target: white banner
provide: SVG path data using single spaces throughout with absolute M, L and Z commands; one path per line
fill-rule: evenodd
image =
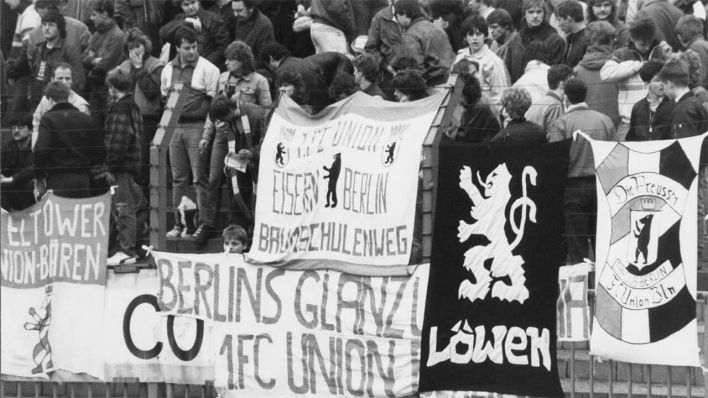
M 598 203 L 598 214 L 596 248 L 596 306 L 591 339 L 591 353 L 600 357 L 627 362 L 681 366 L 699 366 L 699 352 L 696 314 L 697 206 L 697 175 L 703 135 L 675 140 L 629 143 L 591 141 L 596 168 Z
M 103 377 L 103 347 L 101 337 L 103 329 L 103 309 L 106 274 L 106 256 L 109 228 L 110 194 L 84 199 L 66 199 L 49 193 L 40 202 L 21 212 L 1 212 L 2 230 L 0 241 L 2 252 L 0 259 L 0 311 L 2 318 L 0 325 L 1 347 L 0 373 L 14 376 L 47 378 L 47 373 L 60 370 Z
M 568 266 L 563 266 L 559 268 L 559 295 L 557 303 L 557 335 L 558 341 L 565 341 L 576 342 L 589 340 L 590 334 L 590 311 L 588 301 L 588 276 L 593 266 L 587 262 Z
M 154 252 L 160 278 L 160 304 L 164 311 L 174 314 L 184 314 L 214 321 L 212 339 L 215 357 L 215 384 L 220 392 L 228 396 L 273 397 L 301 395 L 369 397 L 410 395 L 417 392 L 420 351 L 420 338 L 429 266 L 420 264 L 412 275 L 403 277 L 374 277 L 356 276 L 333 271 L 288 271 L 277 268 L 245 264 L 242 256 L 228 254 L 188 255 Z
M 411 253 L 419 167 L 423 141 L 445 95 L 438 94 L 417 102 L 401 104 L 381 100 L 358 93 L 329 108 L 315 118 L 304 116 L 298 106 L 286 99 L 275 112 L 261 148 L 256 221 L 252 246 L 248 257 L 253 262 L 297 268 L 326 268 L 367 275 L 404 275 Z
M 160 314 L 156 292 L 160 282 L 156 270 L 142 270 L 138 273 L 130 274 L 109 274 L 106 291 L 103 334 L 105 380 L 112 380 L 116 378 L 136 378 L 143 382 L 162 382 L 199 385 L 214 379 L 213 360 L 211 349 L 211 323 L 185 316 Z

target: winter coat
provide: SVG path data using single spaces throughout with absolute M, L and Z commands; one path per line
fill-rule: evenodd
M 560 117 L 548 132 L 548 138 L 549 142 L 553 142 L 571 138 L 573 134 L 576 130 L 580 130 L 595 140 L 610 141 L 618 141 L 617 132 L 612 122 L 608 117 L 581 104 L 568 110 L 565 115 Z M 584 139 L 578 139 L 571 144 L 568 169 L 569 171 L 568 177 L 572 178 L 585 177 L 591 177 L 595 175 L 595 168 L 593 154 L 590 143 Z
M 255 57 L 259 59 L 262 48 L 266 45 L 275 41 L 273 25 L 268 17 L 255 8 L 250 18 L 244 21 L 236 20 L 234 38 L 244 42 L 250 46 Z
M 702 134 L 708 130 L 708 112 L 695 94 L 689 91 L 678 100 L 672 113 L 671 126 L 671 138 L 679 138 L 690 137 Z M 702 146 L 700 163 L 705 166 L 708 162 L 708 146 L 705 139 Z
M 586 102 L 590 108 L 602 113 L 611 118 L 616 127 L 621 121 L 619 114 L 618 107 L 618 91 L 617 84 L 613 82 L 608 82 L 601 79 L 600 72 L 605 63 L 612 57 L 612 49 L 610 46 L 592 45 L 588 49 L 583 58 L 575 68 L 576 77 L 585 82 L 587 87 L 587 93 Z
M 647 95 L 646 85 L 639 76 L 639 71 L 643 62 L 649 59 L 665 59 L 666 53 L 670 48 L 666 42 L 657 42 L 647 54 L 641 54 L 635 47 L 631 41 L 628 46 L 614 51 L 611 58 L 602 67 L 600 73 L 602 81 L 609 82 L 615 82 L 618 86 L 618 110 L 622 123 L 630 123 L 631 109 L 636 103 Z
M 645 141 L 671 139 L 671 122 L 673 111 L 675 107 L 675 102 L 664 96 L 662 100 L 657 107 L 653 119 L 650 113 L 650 105 L 646 97 L 634 105 L 632 111 L 629 130 L 626 137 L 626 141 Z
M 366 52 L 377 56 L 381 70 L 384 71 L 393 60 L 397 50 L 400 46 L 402 42 L 403 30 L 394 18 L 392 8 L 386 7 L 375 14 L 368 32 L 368 38 L 365 47 Z
M 105 159 L 105 150 L 102 130 L 97 129 L 91 117 L 83 113 L 68 103 L 59 103 L 43 116 L 40 122 L 38 138 L 34 146 L 34 170 L 36 178 L 45 178 L 47 174 L 64 173 L 89 174 L 91 168 L 103 164 Z
M 201 21 L 201 29 L 197 36 L 197 42 L 199 55 L 205 58 L 215 65 L 220 66 L 224 64 L 224 52 L 229 43 L 229 35 L 225 28 L 224 24 L 218 15 L 206 10 L 200 9 L 197 14 L 197 18 Z M 183 13 L 179 13 L 173 20 L 162 27 L 159 32 L 159 37 L 162 42 L 173 42 L 173 36 L 180 27 L 184 25 L 184 21 L 187 16 Z
M 525 50 L 520 36 L 518 32 L 514 32 L 510 38 L 506 42 L 500 45 L 489 46 L 496 54 L 500 58 L 504 61 L 506 68 L 509 73 L 511 83 L 514 83 L 523 75 L 524 71 L 523 55 Z
M 150 56 L 144 60 L 142 68 L 136 70 L 132 65 L 129 60 L 124 61 L 119 67 L 129 74 L 134 85 L 134 99 L 143 116 L 147 115 L 156 116 L 160 114 L 162 109 L 161 104 L 161 94 L 160 90 L 161 80 L 161 74 L 165 64 L 161 61 L 154 57 Z
M 521 144 L 542 143 L 546 143 L 547 141 L 545 130 L 540 126 L 535 123 L 522 119 L 518 119 L 516 120 L 511 120 L 506 127 L 491 139 L 492 142 L 497 142 L 505 144 Z
M 545 22 L 537 28 L 530 28 L 522 21 L 522 27 L 519 33 L 521 37 L 523 46 L 525 47 L 533 41 L 542 41 L 547 46 L 549 55 L 548 64 L 551 65 L 563 63 L 566 46 L 565 42 L 558 34 L 555 29 Z
M 500 126 L 496 117 L 488 105 L 484 104 L 478 100 L 475 104 L 466 107 L 463 112 L 459 129 L 456 136 L 456 141 L 470 143 L 479 143 L 488 141 L 500 131 Z
M 424 76 L 428 85 L 434 85 L 443 83 L 447 80 L 448 73 L 455 59 L 455 55 L 445 32 L 431 22 L 421 17 L 411 21 L 410 25 L 403 36 L 402 43 L 402 54 L 412 56 L 423 68 L 424 72 Z

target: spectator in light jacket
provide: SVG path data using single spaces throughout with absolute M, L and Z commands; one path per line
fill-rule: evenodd
M 573 76 L 573 70 L 565 64 L 560 64 L 549 67 L 547 75 L 547 79 L 549 90 L 546 95 L 540 101 L 530 108 L 526 114 L 526 119 L 537 124 L 542 127 L 544 131 L 549 131 L 559 117 L 565 113 L 564 95 L 565 81 Z
M 196 31 L 187 26 L 183 26 L 175 32 L 175 43 L 177 47 L 178 55 L 164 67 L 161 77 L 161 90 L 163 97 L 167 96 L 177 82 L 185 83 L 183 90 L 187 96 L 176 127 L 170 142 L 170 158 L 173 182 L 173 205 L 177 207 L 187 193 L 190 171 L 194 182 L 200 182 L 202 174 L 206 172 L 201 161 L 199 143 L 212 98 L 216 96 L 219 77 L 219 69 L 205 58 L 199 56 Z M 184 237 L 190 234 L 186 227 L 178 218 L 172 230 L 167 233 L 168 238 Z M 206 188 L 197 183 L 197 203 L 199 211 L 203 211 L 207 195 Z M 203 234 L 210 233 L 200 225 L 194 233 L 194 239 L 203 239 Z
M 528 113 L 540 112 L 539 108 L 543 102 L 549 90 L 547 75 L 550 67 L 547 63 L 547 47 L 542 41 L 536 41 L 531 43 L 526 47 L 524 55 L 525 71 L 523 75 L 514 83 L 513 87 L 521 87 L 528 90 L 532 98 L 532 105 Z M 534 119 L 539 124 L 540 120 Z
M 509 75 L 503 60 L 493 53 L 485 43 L 485 39 L 488 35 L 488 27 L 486 22 L 482 16 L 478 15 L 474 15 L 469 17 L 463 22 L 462 31 L 468 46 L 458 52 L 455 62 L 456 63 L 463 59 L 477 62 L 479 69 L 477 75 L 481 85 L 483 93 L 488 95 L 490 99 L 492 111 L 496 113 L 501 110 L 501 97 L 505 90 L 511 85 Z
M 646 96 L 646 87 L 639 74 L 642 64 L 649 59 L 656 59 L 665 60 L 671 53 L 671 47 L 665 42 L 657 41 L 657 31 L 655 23 L 649 19 L 643 19 L 633 22 L 629 29 L 630 39 L 628 46 L 615 50 L 610 60 L 606 61 L 600 72 L 601 80 L 608 82 L 615 82 L 618 86 L 618 109 L 621 120 L 618 129 L 619 139 L 624 140 L 629 129 L 629 124 L 633 105 Z
M 568 248 L 568 264 L 575 264 L 589 257 L 588 239 L 594 248 L 596 210 L 597 206 L 595 179 L 595 168 L 593 154 L 590 143 L 584 139 L 578 139 L 571 144 L 568 169 L 568 179 L 564 199 L 565 231 Z M 566 100 L 569 104 L 564 115 L 559 118 L 548 133 L 549 142 L 553 142 L 571 138 L 576 130 L 580 130 L 595 140 L 610 141 L 617 141 L 617 134 L 613 123 L 607 116 L 589 108 L 585 102 L 587 88 L 584 82 L 576 77 L 567 80 L 564 91 Z

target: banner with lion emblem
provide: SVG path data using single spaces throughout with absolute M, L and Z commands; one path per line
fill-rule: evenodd
M 567 173 L 569 141 L 552 144 L 516 146 L 456 145 L 441 145 L 433 247 L 423 330 L 420 391 L 468 391 L 537 396 L 563 396 L 556 365 L 556 301 L 558 294 L 558 269 L 561 258 L 562 202 Z
M 605 358 L 635 363 L 699 366 L 699 351 L 696 314 L 697 238 L 697 178 L 700 150 L 704 135 L 685 139 L 632 143 L 615 143 L 592 141 L 597 177 L 598 212 L 596 251 L 596 311 L 594 316 L 591 340 L 591 354 Z
M 422 144 L 445 95 L 441 93 L 422 100 L 403 104 L 385 101 L 362 93 L 357 93 L 312 117 L 285 96 L 273 116 L 261 148 L 253 241 L 248 257 L 251 262 L 300 269 L 325 268 L 361 275 L 405 275 L 413 247 L 413 232 Z

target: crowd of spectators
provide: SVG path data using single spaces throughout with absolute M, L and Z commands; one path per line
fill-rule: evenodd
M 705 35 L 707 0 L 466 0 L 251 0 L 3 0 L 0 62 L 3 125 L 11 128 L 11 139 L 2 146 L 2 207 L 17 211 L 32 205 L 48 189 L 61 196 L 80 198 L 99 194 L 114 186 L 110 264 L 132 263 L 138 254 L 138 243 L 148 227 L 149 150 L 170 91 L 180 85 L 184 101 L 169 146 L 172 198 L 175 218 L 166 234 L 169 239 L 193 239 L 198 245 L 221 234 L 219 221 L 227 219 L 229 242 L 245 247 L 252 230 L 260 146 L 272 112 L 285 95 L 312 114 L 359 91 L 390 101 L 409 102 L 429 96 L 454 73 L 464 82 L 462 101 L 446 134 L 456 142 L 518 144 L 569 139 L 577 129 L 598 140 L 633 141 L 668 139 L 698 135 L 708 130 L 708 42 Z M 593 158 L 588 143 L 578 139 L 572 144 L 565 203 L 568 262 L 578 262 L 591 255 L 596 206 Z M 708 169 L 704 150 L 700 169 L 699 218 L 704 220 Z M 231 194 L 228 214 L 219 215 L 224 184 Z M 178 210 L 191 207 L 198 216 L 193 227 Z

